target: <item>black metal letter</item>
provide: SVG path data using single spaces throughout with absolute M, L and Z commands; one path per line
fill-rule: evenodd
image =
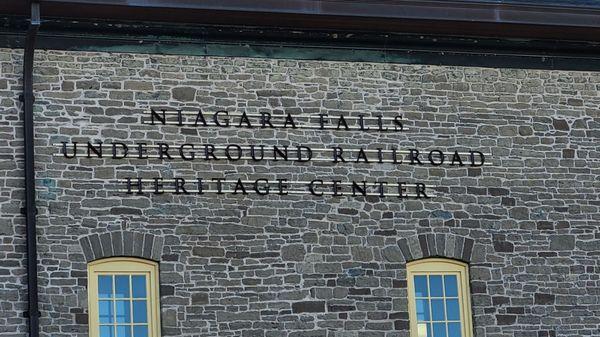
M 136 194 L 143 194 L 142 178 L 136 178 L 136 183 L 132 183 L 132 179 L 131 177 L 127 177 L 126 180 L 127 192 L 125 193 L 129 194 L 133 194 L 132 189 L 133 186 L 137 186 L 137 190 Z
M 217 185 L 217 194 L 225 194 L 222 191 L 222 182 L 226 179 L 222 178 L 212 178 L 211 180 L 215 181 Z
M 248 128 L 252 128 L 252 126 L 245 111 L 244 111 L 241 116 L 238 126 L 238 127 L 242 127 L 242 124 L 245 123 Z
M 368 127 L 365 127 L 364 116 L 365 115 L 360 114 L 359 117 L 358 124 L 359 122 L 360 130 L 363 131 L 367 131 L 371 128 Z
M 288 159 L 288 146 L 283 146 L 283 151 L 280 150 L 278 146 L 273 146 L 273 160 L 276 161 L 278 160 L 278 155 L 284 159 L 286 162 Z
M 333 162 L 336 163 L 338 162 L 338 159 L 342 161 L 340 162 L 345 162 L 346 160 L 342 157 L 343 151 L 344 150 L 340 147 L 333 147 Z
M 356 159 L 356 163 L 358 163 L 362 160 L 365 163 L 369 163 L 369 161 L 363 148 L 360 148 Z
M 429 152 L 428 157 L 429 162 L 434 166 L 438 166 L 443 164 L 445 157 L 444 153 L 442 151 L 438 150 L 433 150 Z M 439 161 L 439 162 L 434 161 L 433 153 L 435 153 L 438 155 Z
M 328 123 L 328 122 L 329 121 L 324 119 L 329 115 L 325 114 L 319 114 L 319 119 L 320 129 L 324 129 L 324 125 Z
M 479 151 L 470 151 L 470 156 L 471 166 L 476 167 L 484 165 L 485 159 L 485 157 L 483 153 Z M 475 160 L 475 154 L 478 154 L 480 158 L 480 163 L 476 163 Z
M 267 179 L 256 179 L 254 183 L 254 191 L 259 195 L 268 195 L 269 193 L 270 188 L 269 183 Z M 265 183 L 264 190 L 261 191 L 258 185 L 260 181 Z
M 206 144 L 205 146 L 204 144 L 205 160 L 210 160 L 211 158 L 215 160 L 219 160 L 218 159 L 214 154 L 215 148 L 215 146 L 211 144 Z
M 172 159 L 171 155 L 168 153 L 169 149 L 169 145 L 165 143 L 158 143 L 159 159 L 163 160 L 165 155 L 168 159 Z
M 256 156 L 255 149 L 255 145 L 250 145 L 250 150 L 251 156 L 254 161 L 259 161 L 264 159 L 264 145 L 259 145 L 261 156 L 260 154 L 260 158 L 257 158 Z
M 297 127 L 293 118 L 289 112 L 286 116 L 285 121 L 283 125 L 283 128 L 287 128 L 288 123 L 291 124 L 292 128 L 294 129 L 298 128 Z
M 402 116 L 400 115 L 394 117 L 394 123 L 395 131 L 403 131 L 404 129 L 402 121 Z
M 207 126 L 207 123 L 203 114 L 201 110 L 202 109 L 198 109 L 198 115 L 197 113 L 195 121 L 194 126 L 198 126 L 198 122 L 200 121 L 201 122 L 203 126 Z
M 198 194 L 204 194 L 203 189 L 203 179 L 201 178 L 197 178 L 197 186 Z
M 113 142 L 112 145 L 112 158 L 115 159 L 122 159 L 128 156 L 128 147 L 126 144 L 119 142 Z M 122 155 L 120 156 L 118 156 L 117 149 L 117 145 L 120 145 L 122 149 Z
M 177 125 L 179 126 L 183 126 L 183 117 L 182 110 L 180 109 L 175 110 L 177 111 Z
M 235 144 L 231 144 L 226 147 L 225 152 L 227 159 L 233 161 L 240 160 L 242 155 L 242 149 L 239 145 Z M 230 149 L 234 147 L 237 152 L 237 157 L 235 158 L 231 156 L 231 154 Z
M 157 113 L 152 107 L 151 109 L 151 116 L 150 114 L 151 120 L 151 125 L 155 125 L 155 119 L 159 121 L 162 125 L 165 125 L 166 123 L 165 109 L 160 110 L 162 111 L 162 116 Z
M 377 148 L 378 163 L 383 163 L 383 148 Z
M 297 146 L 297 161 L 300 162 L 307 162 L 311 160 L 312 158 L 312 151 L 309 147 L 301 145 L 299 146 Z M 305 158 L 302 157 L 302 150 L 305 150 L 306 154 L 307 152 L 307 157 Z
M 69 156 L 68 154 L 67 156 L 67 142 L 62 142 L 62 152 L 65 158 L 72 158 L 76 157 L 77 153 L 77 142 L 73 142 L 73 155 Z
M 98 146 L 96 147 L 92 144 L 89 142 L 87 142 L 87 158 L 91 158 L 91 152 L 95 153 L 98 158 L 102 158 L 102 150 L 103 144 L 100 140 L 100 142 L 98 142 Z
M 229 125 L 229 115 L 227 111 L 221 110 L 219 111 L 217 111 L 213 116 L 213 121 L 217 127 L 228 127 Z M 221 122 L 219 120 L 219 115 L 221 114 L 223 114 L 226 116 L 225 120 L 224 118 L 225 124 L 221 124 Z
M 339 180 L 333 180 L 332 183 L 333 183 L 332 188 L 333 192 L 333 196 L 340 196 L 344 195 L 344 194 L 340 192 L 340 188 L 339 184 L 342 182 Z
M 175 180 L 175 194 L 180 194 L 182 190 L 184 194 L 189 194 L 189 192 L 185 189 L 184 185 L 185 183 L 185 179 L 181 178 L 174 178 Z
M 387 127 L 383 128 L 383 116 L 379 115 L 378 117 L 377 115 L 377 120 L 379 131 L 387 131 L 388 129 Z
M 376 182 L 375 185 L 378 185 L 379 196 L 382 197 L 382 198 L 386 196 L 385 193 L 384 185 L 387 185 L 388 183 L 384 181 L 382 182 Z
M 155 177 L 154 180 L 154 194 L 162 194 L 164 193 L 163 186 L 163 182 L 162 184 L 163 178 L 159 177 Z
M 406 197 L 406 189 L 405 182 L 398 182 L 398 198 L 402 198 L 401 199 Z
M 453 155 L 452 160 L 450 164 L 452 166 L 456 165 L 455 164 L 457 161 L 459 166 L 464 166 L 464 164 L 458 152 L 459 151 L 455 151 Z
M 344 116 L 342 115 L 340 115 L 338 121 L 336 130 L 340 130 L 340 128 L 343 124 L 345 130 L 349 130 L 349 127 Z
M 364 196 L 368 195 L 367 194 L 366 185 L 366 181 L 362 181 L 362 187 L 354 181 L 352 181 L 352 195 L 355 196 L 356 196 L 356 192 L 358 189 L 358 192 Z
M 323 195 L 323 191 L 319 193 L 315 192 L 314 187 L 315 183 L 317 183 L 322 186 L 323 184 L 323 180 L 317 179 L 316 180 L 312 180 L 309 184 L 308 187 L 311 194 L 317 196 L 321 196 Z
M 278 182 L 278 194 L 281 195 L 286 195 L 288 194 L 287 189 L 289 187 L 287 183 L 288 180 L 286 179 L 276 179 Z
M 244 195 L 248 194 L 245 188 L 241 179 L 242 178 L 238 178 L 238 179 L 235 185 L 234 190 L 232 194 L 238 194 L 238 190 L 241 190 Z
M 137 149 L 138 151 L 138 158 L 141 159 L 146 159 L 148 158 L 146 145 L 148 144 L 144 143 L 138 143 Z
M 411 152 L 409 153 L 410 159 L 410 164 L 413 165 L 416 163 L 420 164 L 418 165 L 423 165 L 419 158 L 419 151 L 416 149 L 411 149 L 409 151 Z
M 266 112 L 261 112 L 261 128 L 266 128 L 266 125 L 269 125 L 270 128 L 274 128 L 274 127 L 270 120 L 271 120 L 271 114 Z
M 425 193 L 426 185 L 422 183 L 416 183 L 416 198 L 423 198 L 429 199 L 430 197 Z
M 194 146 L 193 144 L 185 143 L 187 144 L 182 144 L 179 148 L 179 153 L 182 159 L 188 161 L 194 160 L 195 159 L 195 155 Z M 184 153 L 184 147 L 187 147 L 185 146 L 189 146 L 191 151 L 190 152 L 190 157 L 187 157 Z

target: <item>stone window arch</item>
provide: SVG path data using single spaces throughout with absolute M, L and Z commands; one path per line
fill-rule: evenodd
M 86 261 L 89 262 L 104 258 L 119 257 L 135 257 L 155 261 L 160 261 L 164 242 L 164 238 L 153 234 L 128 231 L 114 231 L 112 232 L 97 234 L 92 234 L 81 238 L 79 242 L 82 248 Z
M 470 263 L 473 257 L 473 252 L 478 248 L 484 248 L 480 245 L 477 247 L 473 239 L 449 233 L 430 233 L 411 236 L 398 240 L 397 244 L 401 251 L 405 261 L 409 262 L 425 258 L 431 258 L 435 257 L 444 258 Z

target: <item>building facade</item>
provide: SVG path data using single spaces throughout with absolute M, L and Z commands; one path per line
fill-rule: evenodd
M 255 47 L 250 56 L 243 45 L 214 47 L 215 52 L 175 47 L 167 40 L 150 47 L 112 46 L 44 47 L 35 51 L 33 70 L 38 301 L 40 336 L 325 336 L 465 336 L 509 337 L 600 336 L 600 88 L 600 76 L 592 54 L 554 70 L 541 55 L 530 62 L 503 56 L 471 55 L 462 62 L 420 62 L 389 52 L 383 61 L 365 47 L 356 50 L 319 47 L 319 55 L 290 47 Z M 23 50 L 7 42 L 0 52 L 2 180 L 0 234 L 0 337 L 31 335 L 24 208 L 22 95 Z M 38 45 L 60 37 L 59 33 L 38 36 Z M 565 59 L 550 55 L 551 64 Z M 443 52 L 433 51 L 443 61 Z

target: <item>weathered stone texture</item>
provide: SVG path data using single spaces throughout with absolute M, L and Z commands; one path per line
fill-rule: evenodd
M 35 64 L 35 119 L 42 335 L 56 337 L 87 336 L 86 261 L 113 255 L 146 257 L 160 262 L 161 300 L 163 336 L 364 336 L 408 337 L 408 322 L 405 262 L 424 257 L 449 257 L 470 263 L 475 336 L 503 337 L 548 336 L 575 337 L 600 335 L 600 233 L 600 106 L 599 73 L 264 59 L 38 51 Z M 491 165 L 478 168 L 395 165 L 270 162 L 266 163 L 97 159 L 57 157 L 57 142 L 90 140 L 134 142 L 295 144 L 452 149 L 472 148 L 491 153 Z M 26 336 L 26 300 L 22 174 L 20 107 L 19 103 L 21 50 L 0 50 L 0 185 L 0 336 Z M 115 180 L 138 174 L 148 176 L 208 175 L 226 172 L 243 176 L 288 177 L 301 181 L 324 177 L 363 177 L 420 181 L 436 187 L 436 199 L 410 200 L 341 197 L 229 195 L 174 195 L 140 196 L 119 194 Z M 288 112 L 294 114 L 403 114 L 409 133 L 369 133 L 308 130 L 200 129 L 141 124 L 142 115 L 150 105 L 259 112 Z
M 18 98 L 21 86 L 20 75 L 22 57 L 18 51 L 0 50 L 0 336 L 25 336 L 27 332 L 25 312 L 27 308 L 27 298 L 26 269 L 25 221 L 21 210 L 24 205 L 23 175 L 22 124 L 20 120 L 21 103 Z M 57 182 L 48 180 L 41 180 L 40 184 L 47 184 L 50 188 Z M 56 251 L 61 257 L 66 258 L 65 252 Z M 70 315 L 70 324 L 74 324 L 74 316 Z

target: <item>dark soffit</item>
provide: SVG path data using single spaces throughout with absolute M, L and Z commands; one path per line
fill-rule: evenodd
M 97 19 L 101 20 L 161 22 L 176 24 L 208 24 L 269 27 L 279 27 L 305 29 L 390 32 L 514 38 L 537 38 L 557 40 L 600 41 L 600 2 L 587 0 L 545 1 L 538 0 L 520 1 L 473 1 L 465 0 L 461 1 L 371 0 L 184 0 L 40 0 L 42 18 L 66 18 L 78 20 Z M 27 15 L 26 1 L 10 1 L 0 6 L 0 14 Z

